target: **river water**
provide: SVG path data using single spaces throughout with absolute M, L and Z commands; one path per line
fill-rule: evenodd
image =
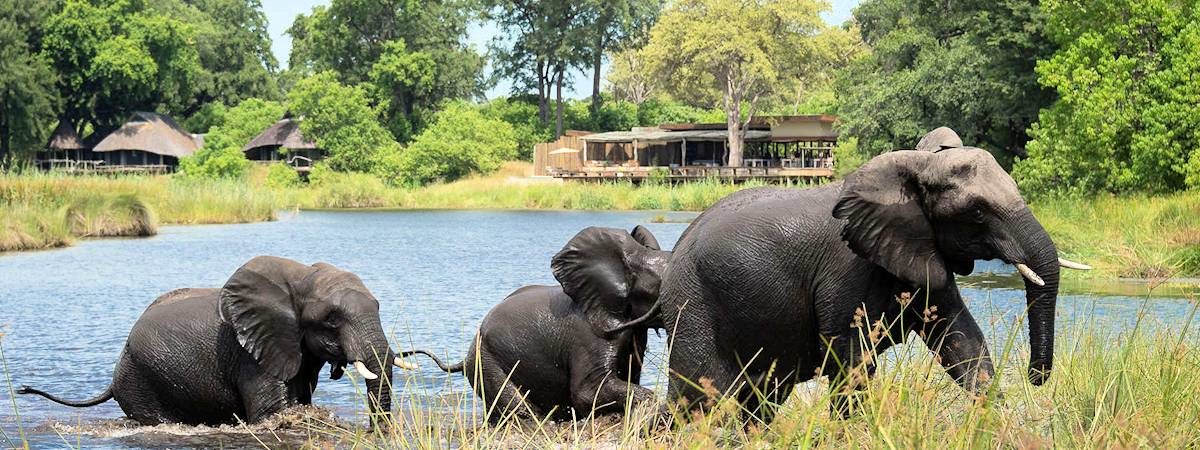
M 89 240 L 67 249 L 0 255 L 0 341 L 12 386 L 29 384 L 71 399 L 92 398 L 109 384 L 114 363 L 135 320 L 156 296 L 179 287 L 219 287 L 244 261 L 261 254 L 277 255 L 309 263 L 323 261 L 358 274 L 381 302 L 381 319 L 396 349 L 419 347 L 460 359 L 480 320 L 494 304 L 521 285 L 555 283 L 548 266 L 551 256 L 580 229 L 595 225 L 630 229 L 639 223 L 648 227 L 666 247 L 674 243 L 695 214 L 667 213 L 667 223 L 649 223 L 655 212 L 412 211 L 285 213 L 280 221 L 254 224 L 164 227 L 152 238 Z M 22 432 L 34 446 L 125 447 L 129 448 L 239 445 L 237 439 L 218 433 L 201 436 L 180 433 L 98 432 L 123 415 L 115 401 L 84 409 L 67 408 L 33 396 L 10 396 L 9 383 L 0 377 L 0 448 L 19 441 Z M 1058 315 L 1060 329 L 1078 326 L 1083 320 L 1119 333 L 1132 327 L 1142 310 L 1145 325 L 1181 327 L 1192 305 L 1183 298 L 1062 295 Z M 1003 343 L 1012 326 L 1022 326 L 1023 292 L 1008 266 L 980 262 L 976 275 L 962 280 L 964 293 L 994 347 Z M 397 410 L 417 404 L 438 406 L 448 393 L 465 392 L 462 377 L 442 375 L 424 358 L 421 370 L 399 383 Z M 355 387 L 348 377 L 339 381 L 323 380 L 313 400 L 349 422 L 362 421 Z M 651 385 L 662 380 L 663 338 L 652 335 L 644 384 Z M 1026 339 L 1022 330 L 1016 342 Z

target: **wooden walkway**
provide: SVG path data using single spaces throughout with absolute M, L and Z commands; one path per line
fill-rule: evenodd
M 662 177 L 669 181 L 676 182 L 711 179 L 734 182 L 742 182 L 750 180 L 760 180 L 776 182 L 830 178 L 834 175 L 832 169 L 824 168 L 732 167 L 690 167 L 588 167 L 571 171 L 552 171 L 550 175 L 564 180 L 595 181 L 628 180 L 638 182 L 651 178 Z M 665 176 L 651 173 L 661 170 L 669 170 Z

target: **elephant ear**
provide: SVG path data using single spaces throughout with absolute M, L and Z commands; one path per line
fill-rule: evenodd
M 627 256 L 628 246 L 637 245 L 630 234 L 621 229 L 590 227 L 581 231 L 564 246 L 552 259 L 551 265 L 554 276 L 561 284 L 565 293 L 584 308 L 593 324 L 604 329 L 616 324 L 629 303 L 629 295 L 634 283 L 629 269 Z
M 936 246 L 936 238 L 933 227 L 925 212 L 923 198 L 926 187 L 921 183 L 919 173 L 935 154 L 922 151 L 896 151 L 876 157 L 859 169 L 847 176 L 838 201 L 833 210 L 833 217 L 847 221 L 842 230 L 842 237 L 855 254 L 883 268 L 912 286 L 939 290 L 945 287 L 948 281 L 947 267 Z
M 631 234 L 636 241 L 644 246 L 653 250 L 661 250 L 661 247 L 656 239 L 648 229 L 641 225 L 637 225 L 632 231 Z
M 258 363 L 261 368 L 279 380 L 289 380 L 295 376 L 301 363 L 301 339 L 296 300 L 297 287 L 314 269 L 292 260 L 268 256 L 260 256 L 251 260 L 241 267 L 231 276 L 222 289 L 219 304 L 221 318 L 234 329 L 239 343 Z

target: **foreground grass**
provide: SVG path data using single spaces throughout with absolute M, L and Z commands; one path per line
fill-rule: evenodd
M 644 409 L 635 409 L 625 420 L 609 417 L 559 423 L 513 421 L 494 426 L 483 425 L 474 396 L 462 392 L 440 395 L 424 391 L 398 402 L 405 413 L 394 419 L 384 431 L 370 432 L 349 424 L 312 424 L 310 447 L 399 448 L 463 447 L 474 448 L 743 448 L 1180 448 L 1200 445 L 1200 362 L 1200 347 L 1191 331 L 1195 309 L 1182 329 L 1152 328 L 1148 317 L 1134 329 L 1109 333 L 1102 324 L 1081 322 L 1065 336 L 1060 334 L 1053 377 L 1045 386 L 1033 387 L 1025 381 L 1027 350 L 1014 345 L 1015 335 L 992 342 L 1005 350 L 997 358 L 997 388 L 988 396 L 973 397 L 954 384 L 921 344 L 908 344 L 883 354 L 878 372 L 860 396 L 860 412 L 845 420 L 831 418 L 828 389 L 825 381 L 806 382 L 785 403 L 777 420 L 770 426 L 741 427 L 736 404 L 720 401 L 708 414 L 676 415 L 670 426 Z M 403 391 L 422 390 L 408 385 Z

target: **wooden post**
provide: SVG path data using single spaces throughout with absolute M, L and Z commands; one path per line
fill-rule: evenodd
M 633 156 L 634 166 L 636 166 L 640 165 L 638 157 L 638 151 L 639 143 L 637 139 L 633 139 Z
M 686 153 L 687 141 L 684 137 L 681 144 L 681 154 L 680 167 L 686 167 Z

